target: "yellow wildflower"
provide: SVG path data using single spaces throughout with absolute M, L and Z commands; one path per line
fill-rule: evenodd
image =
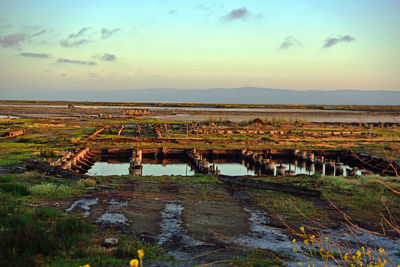
M 298 262 L 298 265 L 301 266 L 302 264 L 302 262 Z
M 311 240 L 315 239 L 315 237 L 316 236 L 312 235 L 310 237 Z
M 383 255 L 385 255 L 385 250 L 383 248 L 379 248 L 379 253 Z
M 348 253 L 347 252 L 344 256 L 344 260 L 347 261 L 348 257 Z
M 132 259 L 129 263 L 130 267 L 138 267 L 139 265 L 139 261 L 136 259 Z
M 300 229 L 300 231 L 304 233 L 304 231 L 305 231 L 303 226 L 301 226 Z
M 325 237 L 325 240 L 328 241 L 329 239 L 329 237 Z
M 137 251 L 139 258 L 142 258 L 144 256 L 144 252 L 143 249 L 141 249 Z
M 309 244 L 308 240 L 304 240 L 304 244 L 308 246 Z
M 293 239 L 292 242 L 295 243 L 296 243 L 296 239 Z
M 357 249 L 356 255 L 358 258 L 361 257 L 361 252 L 358 250 Z

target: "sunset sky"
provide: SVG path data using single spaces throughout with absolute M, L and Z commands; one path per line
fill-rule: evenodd
M 400 0 L 250 0 L 200 1 L 148 0 L 144 1 L 100 0 L 87 1 L 63 0 L 0 0 L 0 93 L 9 90 L 32 90 L 99 89 L 103 90 L 149 88 L 226 88 L 247 86 L 294 89 L 373 89 L 400 90 Z

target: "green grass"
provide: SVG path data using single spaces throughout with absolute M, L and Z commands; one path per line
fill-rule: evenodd
M 30 194 L 30 192 L 26 186 L 22 184 L 8 183 L 3 183 L 5 184 L 0 184 L 0 191 L 4 193 L 10 193 L 15 196 L 25 196 Z
M 93 231 L 93 226 L 85 222 L 80 219 L 70 215 L 56 219 L 55 226 L 55 234 L 59 240 L 60 240 L 58 244 L 58 248 L 64 250 L 68 250 L 72 248 L 75 244 L 81 241 L 86 239 L 86 235 Z
M 52 210 L 40 208 L 35 211 L 24 205 L 11 194 L 0 193 L 0 250 L 1 266 L 46 266 L 46 262 L 48 258 L 59 254 L 61 250 L 65 251 L 75 247 L 78 242 L 86 240 L 88 233 L 92 231 L 92 226 L 83 221 L 79 218 L 70 215 L 66 216 L 62 216 Z M 49 223 L 48 219 L 55 219 L 55 223 Z
M 236 257 L 227 265 L 230 267 L 262 267 L 277 266 L 281 266 L 285 265 L 283 260 L 279 259 L 282 257 L 276 253 L 271 252 L 269 253 L 258 251 L 251 251 L 248 255 L 240 257 Z M 286 258 L 288 257 L 283 257 Z
M 288 194 L 279 192 L 271 191 L 266 192 L 261 190 L 255 190 L 256 200 L 259 205 L 268 211 L 272 212 L 274 214 L 279 214 L 287 217 L 288 220 L 295 220 L 300 218 L 304 215 L 310 218 L 318 219 L 325 218 L 323 212 L 317 209 L 313 203 L 302 198 L 298 197 Z
M 72 196 L 77 195 L 80 191 L 79 187 L 74 186 L 64 185 L 62 184 L 60 185 L 52 183 L 44 183 L 36 185 L 35 185 L 30 188 L 30 192 L 31 191 L 33 195 L 41 197 L 59 198 L 63 198 Z
M 58 214 L 59 216 L 59 212 L 56 210 L 52 208 L 48 207 L 40 207 L 35 210 L 35 216 L 36 216 L 41 219 L 51 219 L 57 217 Z

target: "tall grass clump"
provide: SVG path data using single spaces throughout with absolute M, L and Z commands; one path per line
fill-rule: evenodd
M 0 184 L 0 191 L 6 193 L 10 193 L 14 196 L 20 196 L 29 195 L 30 193 L 30 192 L 26 186 L 21 184 L 9 183 L 3 183 L 5 184 Z
M 78 193 L 79 189 L 73 186 L 63 185 L 59 185 L 51 183 L 43 183 L 41 184 L 35 185 L 30 188 L 31 191 L 33 195 L 45 197 L 63 198 L 64 197 L 72 196 Z
M 68 250 L 75 246 L 79 242 L 86 239 L 88 234 L 92 231 L 92 226 L 79 218 L 70 215 L 60 217 L 61 215 L 51 208 L 39 208 L 35 210 L 30 210 L 13 199 L 10 194 L 0 194 L 0 266 L 46 266 L 46 258 L 59 254 L 61 250 Z M 55 223 L 49 223 L 49 220 L 55 220 Z
M 93 227 L 91 224 L 87 223 L 76 217 L 68 215 L 66 217 L 56 220 L 55 234 L 59 241 L 57 246 L 61 249 L 68 250 L 72 248 L 75 244 L 86 239 L 86 234 L 93 232 Z

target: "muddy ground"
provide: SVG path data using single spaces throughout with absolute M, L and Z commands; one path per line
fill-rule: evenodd
M 107 182 L 95 188 L 90 188 L 85 195 L 79 198 L 74 198 L 45 201 L 39 205 L 53 207 L 62 212 L 69 212 L 80 215 L 95 223 L 97 234 L 106 233 L 111 237 L 116 233 L 132 234 L 137 237 L 156 245 L 162 245 L 170 255 L 176 257 L 179 261 L 174 263 L 162 262 L 152 262 L 147 266 L 189 266 L 228 261 L 237 256 L 243 256 L 249 253 L 249 249 L 261 249 L 265 251 L 272 251 L 290 257 L 281 265 L 297 266 L 298 260 L 307 263 L 307 258 L 292 251 L 295 246 L 291 240 L 298 237 L 296 233 L 301 225 L 307 225 L 312 229 L 318 229 L 330 236 L 334 232 L 338 239 L 338 243 L 349 245 L 346 239 L 349 235 L 348 230 L 343 228 L 346 222 L 345 217 L 325 200 L 318 198 L 307 198 L 316 208 L 324 212 L 326 216 L 322 218 L 316 218 L 310 222 L 310 218 L 302 217 L 293 220 L 284 216 L 268 213 L 256 203 L 256 199 L 261 194 L 268 195 L 270 191 L 265 191 L 231 187 L 220 183 L 200 184 L 184 182 L 134 180 L 124 178 L 113 184 Z M 377 245 L 376 238 L 380 239 L 381 246 L 391 246 L 388 251 L 396 247 L 400 252 L 400 245 L 389 238 L 374 236 L 374 245 Z M 374 224 L 364 223 L 367 229 L 374 230 Z M 322 263 L 319 259 L 308 261 L 317 265 Z M 350 243 L 360 245 L 356 239 L 352 239 Z M 400 258 L 394 255 L 393 259 L 400 262 Z

